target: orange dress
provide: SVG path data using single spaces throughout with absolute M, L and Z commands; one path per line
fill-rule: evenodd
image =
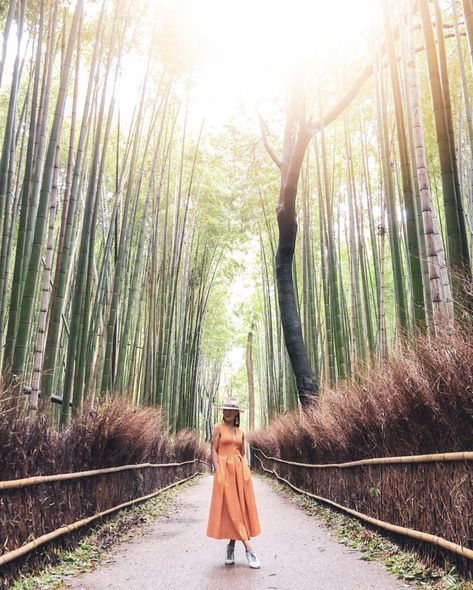
M 243 437 L 241 429 L 237 428 L 234 435 L 224 422 L 216 426 L 221 431 L 217 450 L 219 469 L 214 473 L 213 489 L 208 521 L 207 536 L 219 539 L 247 540 L 260 533 L 260 528 L 250 470 L 248 466 L 242 457 L 241 452 Z

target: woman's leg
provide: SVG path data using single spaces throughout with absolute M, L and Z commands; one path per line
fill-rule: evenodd
M 257 569 L 261 566 L 258 558 L 249 541 L 242 541 L 244 544 L 248 561 L 249 566 L 252 568 Z
M 234 560 L 234 556 L 235 540 L 229 540 L 229 542 L 226 549 L 226 555 L 225 564 L 228 565 L 234 564 L 235 558 Z

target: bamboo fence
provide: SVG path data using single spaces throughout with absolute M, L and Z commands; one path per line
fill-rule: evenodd
M 252 450 L 260 453 L 268 460 L 304 468 L 313 468 L 317 469 L 332 468 L 340 468 L 340 469 L 366 465 L 387 464 L 410 464 L 432 462 L 469 461 L 473 461 L 473 451 L 467 451 L 446 453 L 415 455 L 389 457 L 373 458 L 347 462 L 343 463 L 321 464 L 314 464 L 295 462 L 281 459 L 276 457 L 268 456 L 260 449 L 253 447 Z
M 441 537 L 409 528 L 396 525 L 367 515 L 339 504 L 329 499 L 311 493 L 295 486 L 289 481 L 281 476 L 274 470 L 267 469 L 256 453 L 255 455 L 264 471 L 271 474 L 297 492 L 329 505 L 337 509 L 383 529 L 421 541 L 433 544 L 456 554 L 466 559 L 473 560 L 473 550 L 447 540 Z M 304 467 L 350 467 L 362 464 L 373 464 L 373 462 L 380 464 L 407 463 L 420 463 L 428 461 L 436 462 L 440 461 L 441 454 L 412 456 L 415 460 L 407 461 L 412 457 L 392 457 L 338 464 L 326 465 L 316 465 L 292 462 L 266 456 L 261 450 L 254 448 L 254 450 L 259 451 L 265 458 L 287 464 Z M 442 454 L 447 458 L 442 460 L 449 461 L 473 460 L 473 452 L 467 452 L 465 453 L 452 453 Z M 457 455 L 466 455 L 466 459 L 452 458 Z M 434 459 L 425 459 L 428 457 L 434 457 Z
M 109 514 L 137 503 L 145 501 L 154 497 L 164 492 L 197 476 L 201 473 L 196 471 L 192 476 L 182 479 L 152 493 L 126 502 L 93 515 L 74 522 L 74 523 L 61 527 L 39 537 L 14 550 L 8 552 L 0 557 L 0 567 L 30 552 L 40 546 L 52 540 L 65 535 Z M 100 471 L 109 473 L 109 470 L 96 470 Z M 181 464 L 194 462 L 195 460 L 182 463 Z
M 168 463 L 156 464 L 150 463 L 134 464 L 102 469 L 84 471 L 42 476 L 34 476 L 20 479 L 0 481 L 0 490 L 10 489 L 14 489 L 51 482 L 62 481 L 118 472 L 128 470 L 147 468 L 163 468 L 176 467 L 197 462 L 207 463 L 202 460 L 195 458 L 195 459 L 178 463 Z

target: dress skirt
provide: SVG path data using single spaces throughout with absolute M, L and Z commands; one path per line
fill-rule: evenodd
M 214 473 L 212 494 L 208 522 L 207 535 L 217 539 L 248 540 L 260 533 L 260 527 L 250 469 L 238 451 L 231 454 L 218 456 L 218 470 Z

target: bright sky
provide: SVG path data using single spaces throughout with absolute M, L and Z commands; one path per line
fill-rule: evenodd
M 200 64 L 193 70 L 190 112 L 197 128 L 204 117 L 207 130 L 218 130 L 230 120 L 238 119 L 242 113 L 256 121 L 257 111 L 265 112 L 265 106 L 284 97 L 291 71 L 297 68 L 308 70 L 316 76 L 318 72 L 331 74 L 337 56 L 342 63 L 359 54 L 365 54 L 369 40 L 368 36 L 376 19 L 380 0 L 148 0 L 151 14 L 153 8 L 166 12 L 178 32 L 180 49 L 185 54 L 184 59 L 195 60 L 195 47 L 205 47 L 205 57 L 196 60 Z M 130 115 L 138 100 L 140 86 L 146 65 L 143 55 L 129 53 L 123 56 L 123 76 L 119 83 L 118 100 L 122 113 Z M 6 72 L 11 69 L 15 52 L 16 36 L 15 32 L 10 36 Z M 97 14 L 100 3 L 86 3 L 86 10 L 91 14 Z M 347 67 L 347 79 L 356 74 Z M 23 47 L 28 39 L 25 34 Z
M 180 51 L 191 60 L 195 59 L 195 48 L 205 46 L 205 57 L 194 71 L 192 92 L 191 114 L 197 121 L 205 117 L 207 130 L 221 128 L 227 121 L 245 113 L 253 118 L 259 110 L 265 112 L 265 105 L 274 100 L 284 98 L 288 79 L 294 68 L 310 69 L 311 73 L 328 72 L 336 56 L 352 57 L 365 51 L 376 14 L 377 0 L 159 0 L 159 5 L 169 12 L 178 33 Z M 122 105 L 134 104 L 144 59 L 136 60 L 130 54 L 124 61 L 126 83 L 121 86 Z M 349 71 L 346 76 L 350 77 L 355 73 Z
M 199 30 L 208 41 L 213 59 L 198 73 L 195 94 L 196 102 L 217 125 L 239 108 L 256 112 L 272 99 L 284 97 L 284 90 L 291 73 L 296 68 L 307 69 L 317 67 L 322 71 L 329 66 L 334 54 L 349 56 L 361 50 L 366 41 L 366 33 L 372 22 L 373 4 L 371 0 L 240 0 L 199 0 L 199 7 L 192 16 L 194 31 Z

